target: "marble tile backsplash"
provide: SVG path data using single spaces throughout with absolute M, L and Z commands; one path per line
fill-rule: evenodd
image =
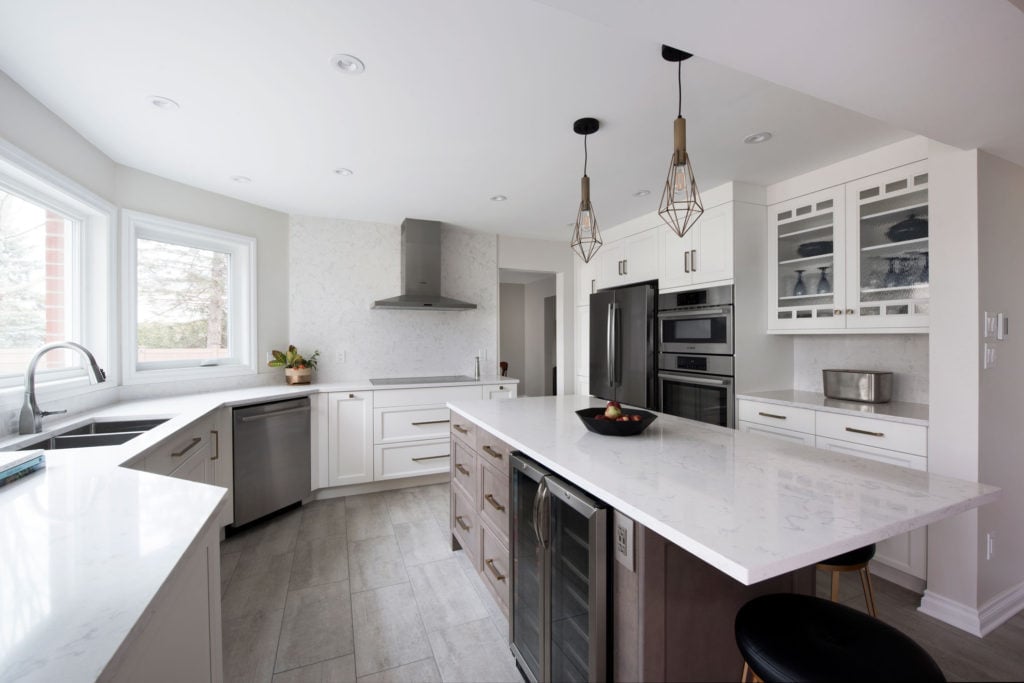
M 928 404 L 929 372 L 928 335 L 920 334 L 820 335 L 794 336 L 794 386 L 795 390 L 823 392 L 822 369 L 886 370 L 894 373 L 893 400 Z
M 289 242 L 290 299 L 289 338 L 302 349 L 318 349 L 322 352 L 316 381 L 329 382 L 384 377 L 472 374 L 475 355 L 484 349 L 488 359 L 480 359 L 483 374 L 496 374 L 498 316 L 497 237 L 446 226 L 442 230 L 442 295 L 477 304 L 477 309 L 466 311 L 429 311 L 371 310 L 373 301 L 398 295 L 401 289 L 400 226 L 335 219 L 294 216 L 290 219 Z M 343 351 L 346 360 L 338 360 Z

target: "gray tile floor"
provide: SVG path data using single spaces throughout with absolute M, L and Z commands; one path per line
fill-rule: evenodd
M 507 621 L 462 552 L 451 552 L 448 530 L 449 490 L 445 484 L 317 502 L 276 516 L 226 540 L 222 545 L 222 591 L 225 680 L 287 683 L 363 681 L 521 681 L 506 643 Z
M 225 679 L 231 681 L 286 683 L 363 681 L 520 681 L 506 642 L 507 621 L 462 552 L 451 552 L 448 531 L 448 486 L 443 484 L 318 502 L 277 516 L 222 543 L 222 589 Z M 1024 613 L 1018 615 L 981 640 L 918 612 L 919 595 L 877 578 L 874 582 L 879 617 L 909 635 L 931 653 L 950 681 L 1019 680 L 1024 669 Z M 845 604 L 864 610 L 860 581 L 853 574 L 842 577 L 840 597 Z M 818 572 L 818 595 L 828 597 L 828 576 Z

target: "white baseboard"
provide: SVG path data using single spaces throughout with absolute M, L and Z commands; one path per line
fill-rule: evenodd
M 982 638 L 1012 617 L 1024 608 L 1024 582 L 998 594 L 979 608 L 973 608 L 945 597 L 926 590 L 919 607 L 919 611 Z
M 450 482 L 451 473 L 445 472 L 437 474 L 399 479 L 383 480 L 314 490 L 311 500 L 322 500 L 347 496 L 437 484 Z

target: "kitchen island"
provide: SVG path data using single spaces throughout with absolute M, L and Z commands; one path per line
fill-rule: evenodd
M 813 571 L 806 569 L 816 562 L 959 513 L 994 500 L 999 489 L 983 484 L 958 480 L 660 414 L 646 432 L 634 437 L 607 437 L 587 432 L 573 411 L 603 403 L 581 395 L 500 401 L 450 402 L 451 411 L 638 523 L 637 570 L 629 576 L 613 562 L 614 668 L 617 677 L 632 676 L 645 680 L 718 678 L 738 675 L 738 656 L 731 642 L 731 622 L 738 604 L 763 591 L 813 591 Z M 624 645 L 622 635 L 641 641 Z

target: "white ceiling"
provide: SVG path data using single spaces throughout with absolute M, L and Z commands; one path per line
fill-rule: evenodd
M 903 76 L 922 27 L 930 30 L 977 0 L 834 1 L 843 11 L 822 11 L 820 0 L 789 0 L 769 11 L 764 2 L 549 0 L 572 11 L 527 0 L 306 0 L 300 4 L 269 0 L 33 0 L 0 0 L 0 68 L 119 163 L 290 213 L 398 223 L 405 217 L 428 218 L 480 230 L 566 240 L 577 208 L 583 141 L 570 130 L 573 119 L 595 115 L 603 126 L 590 140 L 592 192 L 598 218 L 606 227 L 655 209 L 670 153 L 675 104 L 675 69 L 659 57 L 664 40 L 701 55 L 684 64 L 684 109 L 698 182 L 704 189 L 732 179 L 767 184 L 875 147 L 945 124 L 946 112 L 918 122 L 919 96 L 948 101 L 949 93 L 929 93 L 937 79 L 924 78 L 912 98 L 894 96 L 889 75 Z M 727 63 L 891 120 L 888 124 L 722 65 Z M 331 67 L 330 56 L 340 51 L 356 54 L 368 65 L 365 75 L 347 77 Z M 897 49 L 905 60 L 883 69 L 861 53 Z M 158 111 L 145 100 L 156 93 L 181 102 L 178 112 Z M 743 145 L 745 134 L 770 129 L 776 137 L 765 145 Z M 878 29 L 871 44 L 858 40 L 868 23 Z M 950 10 L 922 19 L 935 2 Z M 346 179 L 331 172 L 340 165 L 356 171 Z M 247 186 L 229 180 L 236 173 L 254 178 Z M 977 14 L 996 19 L 1000 12 L 988 7 Z M 1004 115 L 986 112 L 979 126 Z M 488 201 L 496 193 L 510 197 L 505 203 Z M 982 0 L 1014 11 L 1005 0 Z M 645 199 L 631 196 L 639 189 L 652 190 Z M 977 81 L 997 81 L 996 74 L 984 73 Z M 853 22 L 858 6 L 869 19 Z M 1002 55 L 1019 49 L 1001 44 Z

